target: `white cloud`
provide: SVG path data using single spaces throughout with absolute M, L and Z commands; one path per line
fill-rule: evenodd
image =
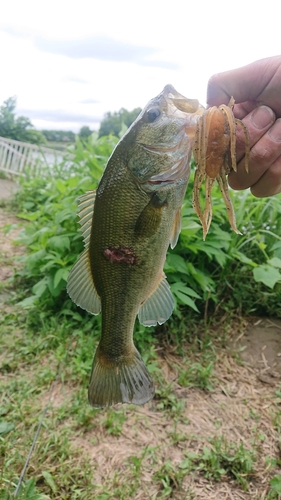
M 32 121 L 36 127 L 42 127 L 43 119 L 41 112 L 48 113 L 48 120 L 55 116 L 54 121 L 44 121 L 44 128 L 64 128 L 78 130 L 82 124 L 77 117 L 92 117 L 93 127 L 98 128 L 97 117 L 102 117 L 106 111 L 115 111 L 123 107 L 130 109 L 145 105 L 147 101 L 159 93 L 167 83 L 173 84 L 177 90 L 188 97 L 197 98 L 204 105 L 208 78 L 214 73 L 246 64 L 254 60 L 280 53 L 279 17 L 276 11 L 276 1 L 268 0 L 263 9 L 258 9 L 254 3 L 238 0 L 232 5 L 221 0 L 189 2 L 182 0 L 166 3 L 159 0 L 143 0 L 140 5 L 126 0 L 99 2 L 80 0 L 78 4 L 63 0 L 44 3 L 37 0 L 12 0 L 1 5 L 0 32 L 1 72 L 0 103 L 12 95 L 18 95 L 18 108 L 28 110 L 34 117 Z M 64 121 L 63 115 L 69 117 Z M 68 121 L 72 116 L 74 121 Z

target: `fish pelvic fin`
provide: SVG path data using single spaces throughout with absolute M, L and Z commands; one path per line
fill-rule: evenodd
M 138 313 L 138 318 L 141 324 L 145 326 L 156 326 L 157 323 L 162 324 L 170 317 L 173 311 L 174 307 L 174 299 L 168 283 L 166 279 L 164 274 L 163 274 L 160 281 L 150 295 L 141 306 Z
M 80 256 L 78 260 L 71 270 L 67 282 L 67 291 L 74 303 L 90 313 L 97 315 L 101 310 L 101 301 L 98 295 L 92 278 L 89 257 L 89 251 L 86 249 Z
M 100 347 L 98 347 L 95 355 L 90 382 L 88 390 L 88 399 L 91 406 L 98 408 L 108 407 L 118 403 L 127 403 L 141 405 L 153 398 L 155 391 L 153 381 L 138 351 L 134 348 L 132 355 L 128 358 L 123 356 L 116 359 L 109 359 L 102 354 Z
M 175 217 L 170 240 L 170 245 L 172 249 L 176 246 L 181 230 L 182 215 L 181 214 L 181 208 L 178 210 Z

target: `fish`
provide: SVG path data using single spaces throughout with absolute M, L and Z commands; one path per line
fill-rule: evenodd
M 166 85 L 163 91 L 148 103 L 117 145 L 109 159 L 96 191 L 89 191 L 79 198 L 79 214 L 85 249 L 69 273 L 67 291 L 74 303 L 92 314 L 102 313 L 101 338 L 95 353 L 88 391 L 89 404 L 96 408 L 108 407 L 118 403 L 127 403 L 141 405 L 153 398 L 155 391 L 153 380 L 133 342 L 133 330 L 137 315 L 140 323 L 148 327 L 164 323 L 172 314 L 174 307 L 174 299 L 163 270 L 168 247 L 175 248 L 181 228 L 181 208 L 190 173 L 190 159 L 193 142 L 188 131 L 194 131 L 193 114 L 198 107 L 198 101 L 190 100 L 181 95 L 170 85 Z

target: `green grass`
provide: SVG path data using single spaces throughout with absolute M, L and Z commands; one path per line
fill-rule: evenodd
M 267 484 L 265 500 L 277 499 L 280 492 L 279 458 L 280 410 L 280 390 L 269 387 L 266 392 L 234 351 L 229 349 L 228 340 L 234 329 L 243 333 L 247 321 L 241 315 L 250 313 L 281 316 L 281 286 L 279 276 L 281 257 L 280 197 L 262 200 L 255 199 L 245 192 L 234 194 L 238 227 L 244 231 L 242 237 L 230 232 L 225 209 L 217 189 L 214 195 L 214 220 L 205 244 L 201 239 L 202 232 L 191 206 L 192 180 L 187 192 L 183 209 L 183 228 L 178 246 L 168 254 L 165 270 L 176 300 L 176 308 L 171 320 L 156 328 L 146 328 L 136 323 L 134 339 L 156 384 L 156 397 L 142 409 L 131 405 L 99 410 L 91 408 L 87 401 L 87 390 L 93 357 L 100 334 L 101 319 L 87 314 L 72 303 L 64 291 L 67 275 L 83 246 L 77 225 L 75 198 L 96 185 L 113 145 L 111 138 L 99 140 L 85 151 L 79 144 L 70 171 L 63 165 L 53 180 L 26 179 L 10 207 L 23 220 L 23 230 L 19 238 L 26 250 L 14 279 L 1 285 L 1 292 L 10 294 L 7 312 L 0 319 L 0 380 L 2 389 L 0 400 L 0 499 L 12 499 L 42 415 L 49 404 L 18 498 L 27 500 L 130 499 L 140 494 L 144 498 L 199 499 L 207 483 L 214 491 L 225 482 L 242 496 L 248 492 L 257 500 Z M 249 384 L 258 384 L 259 404 L 249 396 Z M 238 426 L 247 441 L 236 440 L 232 430 Z M 9 255 L 2 263 L 12 266 L 15 258 Z M 239 388 L 246 393 L 243 402 L 239 398 Z M 234 404 L 233 415 L 227 411 Z M 238 397 L 233 388 L 237 384 Z
M 220 394 L 220 384 L 215 361 L 226 355 L 222 341 L 216 338 L 217 330 L 209 329 L 207 334 L 197 326 L 196 335 L 182 343 L 182 349 L 189 352 L 189 357 L 175 353 L 176 344 L 164 347 L 160 338 L 151 345 L 142 342 L 142 353 L 152 372 L 156 385 L 156 396 L 145 411 L 132 405 L 100 410 L 91 409 L 87 401 L 87 388 L 95 344 L 98 336 L 93 319 L 62 316 L 59 322 L 40 313 L 37 317 L 25 310 L 20 317 L 14 305 L 15 313 L 6 314 L 0 326 L 1 349 L 4 354 L 0 359 L 0 371 L 3 390 L 1 395 L 0 412 L 1 474 L 2 488 L 0 498 L 12 498 L 43 412 L 49 400 L 51 387 L 55 384 L 49 407 L 27 470 L 19 499 L 87 499 L 92 495 L 100 499 L 130 499 L 142 491 L 144 498 L 197 498 L 192 479 L 195 473 L 213 482 L 233 481 L 242 491 L 250 489 L 252 480 L 259 481 L 257 463 L 263 459 L 263 446 L 267 439 L 258 428 L 265 421 L 255 406 L 250 417 L 255 426 L 249 433 L 249 445 L 220 438 L 222 423 L 215 413 L 209 414 L 216 436 L 198 435 L 193 431 L 192 402 L 206 397 L 206 403 L 211 394 Z M 267 471 L 274 473 L 268 478 L 270 500 L 278 490 L 277 457 L 271 456 Z M 278 404 L 279 394 L 277 389 L 276 406 L 271 420 L 278 434 L 280 415 Z M 104 463 L 113 463 L 103 476 Z M 166 353 L 168 364 L 162 360 L 161 353 Z M 126 445 L 124 455 L 121 450 L 123 441 Z M 167 377 L 167 367 L 172 373 Z M 195 444 L 199 451 L 193 451 Z M 222 331 L 221 339 L 226 340 Z M 245 410 L 249 403 L 245 400 Z M 131 452 L 129 442 L 133 445 Z
M 181 468 L 183 469 L 200 471 L 206 478 L 210 478 L 219 481 L 224 477 L 228 475 L 234 478 L 236 482 L 246 489 L 248 488 L 248 482 L 254 472 L 254 462 L 256 459 L 255 453 L 251 450 L 246 450 L 242 441 L 238 444 L 229 443 L 225 437 L 223 438 L 214 438 L 210 440 L 210 445 L 204 447 L 202 453 L 188 453 L 186 460 L 182 461 Z

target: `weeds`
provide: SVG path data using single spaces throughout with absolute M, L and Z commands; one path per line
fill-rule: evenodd
M 202 364 L 198 362 L 194 362 L 186 369 L 180 369 L 179 372 L 178 382 L 181 386 L 186 387 L 198 387 L 204 390 L 212 390 L 213 386 L 211 380 L 213 376 L 214 364 L 213 362 L 209 362 L 206 366 L 202 366 Z
M 155 398 L 157 402 L 157 409 L 167 411 L 174 417 L 181 417 L 185 405 L 185 401 L 180 401 L 173 392 L 172 384 L 170 384 L 156 390 L 155 394 Z
M 175 498 L 175 492 L 181 489 L 184 476 L 185 475 L 183 470 L 174 466 L 170 461 L 166 461 L 161 467 L 154 475 L 154 479 L 161 482 L 162 487 L 161 488 L 161 493 L 159 498 Z
M 270 481 L 270 490 L 267 496 L 266 495 L 266 500 L 279 500 L 281 496 L 281 476 L 280 474 L 276 474 Z
M 196 470 L 203 474 L 206 478 L 210 478 L 216 481 L 221 481 L 222 477 L 228 475 L 233 477 L 237 483 L 241 485 L 244 489 L 248 489 L 248 481 L 252 476 L 254 471 L 253 466 L 256 459 L 255 453 L 252 451 L 246 450 L 242 442 L 238 446 L 227 442 L 226 438 L 214 438 L 210 440 L 211 447 L 204 446 L 202 453 L 187 453 L 187 457 L 181 464 L 181 468 L 184 470 Z
M 109 409 L 106 413 L 103 423 L 104 426 L 108 433 L 109 434 L 111 434 L 115 436 L 120 436 L 122 431 L 123 425 L 126 419 L 126 417 L 123 410 L 119 410 Z

